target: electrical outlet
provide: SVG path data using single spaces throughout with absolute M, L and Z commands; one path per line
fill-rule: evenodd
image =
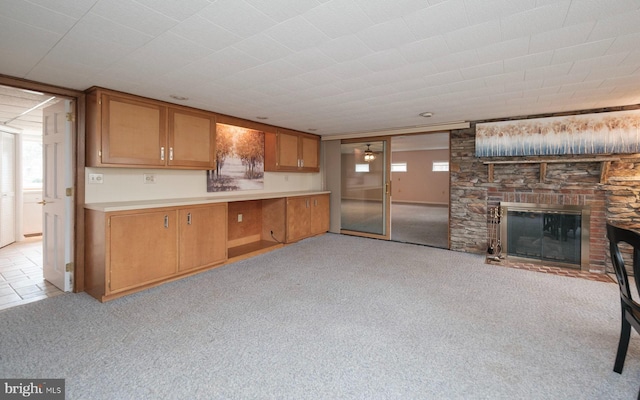
M 146 184 L 155 184 L 156 182 L 156 178 L 155 174 L 143 174 L 143 183 Z
M 93 173 L 91 173 L 87 176 L 89 176 L 89 184 L 102 184 L 103 182 L 103 174 Z
M 243 220 L 243 214 L 238 214 L 237 218 L 238 222 L 242 222 Z

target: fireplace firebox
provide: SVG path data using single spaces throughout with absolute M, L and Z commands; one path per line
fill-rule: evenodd
M 501 202 L 500 206 L 502 215 L 500 228 L 503 254 L 510 258 L 524 258 L 548 263 L 561 264 L 566 267 L 589 270 L 589 245 L 590 209 L 585 206 Z

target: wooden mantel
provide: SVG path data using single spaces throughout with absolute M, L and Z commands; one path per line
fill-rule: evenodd
M 514 160 L 486 161 L 482 163 L 488 166 L 488 182 L 494 182 L 494 165 L 501 164 L 540 164 L 540 182 L 543 183 L 546 177 L 547 164 L 554 163 L 575 163 L 600 162 L 601 166 L 600 183 L 605 183 L 607 178 L 609 168 L 612 161 L 620 161 L 620 157 L 599 157 L 595 158 L 583 158 L 561 159 L 536 159 Z

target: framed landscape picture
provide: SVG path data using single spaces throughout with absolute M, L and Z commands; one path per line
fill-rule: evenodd
M 511 156 L 537 156 L 597 154 L 624 154 L 640 152 L 640 110 L 623 111 L 585 114 L 577 115 L 481 123 L 476 125 L 476 157 Z
M 246 190 L 258 190 L 264 188 L 264 132 L 232 125 L 217 123 L 216 128 L 216 170 L 207 170 L 207 192 L 235 191 Z

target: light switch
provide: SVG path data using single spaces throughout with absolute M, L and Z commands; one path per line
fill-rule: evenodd
M 238 222 L 242 222 L 243 218 L 243 214 L 238 214 L 237 218 Z

